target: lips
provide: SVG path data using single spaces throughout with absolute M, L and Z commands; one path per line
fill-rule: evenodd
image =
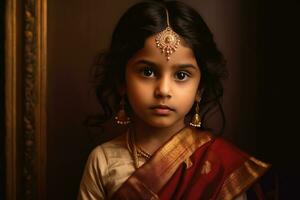
M 172 112 L 176 110 L 175 109 L 168 107 L 170 106 L 162 105 L 156 105 L 149 108 L 154 111 L 155 114 L 160 115 L 168 115 Z

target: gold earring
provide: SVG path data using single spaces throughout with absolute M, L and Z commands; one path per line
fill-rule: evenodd
M 195 113 L 190 123 L 191 126 L 200 128 L 201 127 L 201 123 L 200 110 L 199 106 L 201 99 L 202 98 L 198 95 L 197 95 L 195 103 L 196 103 Z
M 129 117 L 126 115 L 125 108 L 125 102 L 124 97 L 122 97 L 120 103 L 120 109 L 117 113 L 115 117 L 116 123 L 122 125 L 126 125 L 130 123 L 131 122 Z

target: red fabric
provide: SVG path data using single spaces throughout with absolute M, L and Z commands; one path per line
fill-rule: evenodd
M 193 164 L 190 168 L 186 169 L 186 165 L 183 163 L 168 182 L 161 190 L 158 195 L 159 195 L 160 199 L 207 199 L 215 199 L 222 184 L 228 175 L 234 170 L 241 166 L 248 157 L 248 155 L 242 152 L 231 144 L 220 138 L 218 138 L 197 149 L 191 157 L 191 160 Z M 211 163 L 211 167 L 210 171 L 206 174 L 201 173 L 204 161 L 207 161 Z

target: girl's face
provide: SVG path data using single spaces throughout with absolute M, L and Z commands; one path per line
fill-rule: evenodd
M 171 56 L 168 62 L 166 58 L 156 46 L 155 37 L 151 35 L 145 42 L 144 47 L 135 54 L 128 62 L 126 66 L 126 83 L 125 87 L 129 102 L 134 112 L 134 117 L 148 126 L 159 128 L 163 128 L 180 126 L 184 127 L 184 119 L 186 115 L 190 110 L 194 102 L 200 80 L 200 71 L 193 53 L 191 49 L 180 44 L 176 51 Z

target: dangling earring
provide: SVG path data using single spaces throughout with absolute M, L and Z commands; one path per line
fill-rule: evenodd
M 191 126 L 200 128 L 201 127 L 201 123 L 200 110 L 199 105 L 201 100 L 201 96 L 197 94 L 195 102 L 196 104 L 195 113 L 190 123 Z
M 126 125 L 130 123 L 131 122 L 129 117 L 126 115 L 125 108 L 125 102 L 124 97 L 122 97 L 120 103 L 120 109 L 117 113 L 115 117 L 115 119 L 117 123 L 118 124 L 122 125 Z

